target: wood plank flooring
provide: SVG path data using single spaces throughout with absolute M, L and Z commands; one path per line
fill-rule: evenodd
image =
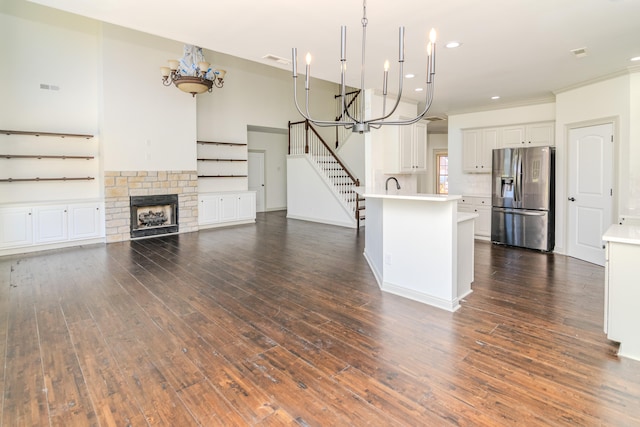
M 0 426 L 244 426 L 289 425 L 312 426 L 520 425 L 640 426 L 640 362 L 617 358 L 615 343 L 609 342 L 602 331 L 604 269 L 569 257 L 494 246 L 477 241 L 474 290 L 455 314 L 380 292 L 364 258 L 364 232 L 286 219 L 283 212 L 259 214 L 256 224 L 136 241 L 59 250 L 0 258 Z

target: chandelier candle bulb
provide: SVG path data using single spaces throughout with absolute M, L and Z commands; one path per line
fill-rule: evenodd
M 404 62 L 404 37 L 405 29 L 403 26 L 399 27 L 399 62 Z
M 387 95 L 388 78 L 389 62 L 387 59 L 384 64 L 383 86 L 383 95 Z
M 292 74 L 294 78 L 297 78 L 297 48 L 292 48 Z
M 308 90 L 309 90 L 310 73 L 310 69 L 311 57 L 310 53 L 307 53 L 306 58 L 306 68 L 305 85 L 305 89 Z
M 341 61 L 346 61 L 346 26 L 341 26 Z

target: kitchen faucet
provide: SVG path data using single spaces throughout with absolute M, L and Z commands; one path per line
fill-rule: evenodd
M 397 190 L 400 190 L 401 188 L 396 178 L 394 177 L 388 177 L 385 183 L 385 191 L 388 191 L 388 183 L 390 180 L 394 180 L 395 181 Z

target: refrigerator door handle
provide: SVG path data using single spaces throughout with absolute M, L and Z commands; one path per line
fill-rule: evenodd
M 547 213 L 547 211 L 529 211 L 517 210 L 501 208 L 494 208 L 494 211 L 498 212 L 507 213 L 518 215 L 529 216 L 545 216 Z
M 514 202 L 521 202 L 521 182 L 522 160 L 522 154 L 520 149 L 515 149 L 514 156 L 515 181 L 514 196 Z

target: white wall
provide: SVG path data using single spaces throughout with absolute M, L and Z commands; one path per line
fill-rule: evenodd
M 269 130 L 265 128 L 261 130 L 250 130 L 248 133 L 248 150 L 264 151 L 265 155 L 265 209 L 268 211 L 287 209 L 287 165 L 286 161 L 288 148 L 288 135 L 286 129 L 276 130 Z
M 98 135 L 98 65 L 99 27 L 96 22 L 19 0 L 3 0 L 0 4 L 0 53 L 3 59 L 0 69 L 0 129 L 7 130 L 86 134 Z M 0 183 L 0 199 L 1 203 L 98 198 L 102 187 L 100 172 L 99 138 L 85 139 L 4 135 L 0 136 L 0 152 L 8 154 L 92 155 L 95 160 L 40 160 L 0 159 L 0 178 L 17 178 L 91 176 L 97 178 L 92 181 L 73 181 Z M 40 84 L 57 86 L 58 90 L 42 90 Z
M 288 204 L 287 217 L 348 227 L 355 228 L 356 224 L 355 218 L 347 210 L 333 189 L 328 183 L 327 179 L 322 176 L 317 169 L 305 155 L 289 156 L 287 160 L 287 168 L 290 177 L 295 177 L 295 179 L 289 179 L 287 183 Z
M 158 67 L 165 66 L 168 59 L 179 58 L 182 54 L 182 44 L 109 24 L 103 24 L 102 37 L 102 137 L 104 149 L 104 169 L 108 171 L 165 170 L 196 170 L 196 99 L 174 87 L 163 87 Z
M 213 66 L 227 70 L 223 89 L 214 89 L 213 93 L 197 96 L 197 135 L 200 140 L 247 143 L 247 127 L 261 127 L 286 129 L 289 121 L 294 122 L 303 120 L 293 105 L 293 79 L 290 71 L 276 68 L 231 56 L 204 50 L 205 57 Z M 319 80 L 311 79 L 310 109 L 316 116 L 330 120 L 335 117 L 333 97 L 337 89 L 335 84 Z M 200 181 L 199 192 L 243 190 L 247 190 L 247 180 L 214 180 Z M 320 133 L 330 145 L 335 138 L 331 136 L 333 129 L 319 129 Z
M 107 170 L 196 170 L 197 139 L 246 143 L 248 125 L 286 129 L 288 121 L 297 121 L 301 119 L 292 102 L 292 78 L 289 71 L 205 50 L 206 59 L 227 71 L 224 88 L 194 98 L 172 86 L 163 87 L 158 67 L 182 55 L 183 43 L 162 38 L 76 16 L 20 0 L 5 0 L 0 5 L 0 50 L 5 61 L 0 69 L 0 99 L 9 100 L 0 106 L 0 129 L 95 134 L 95 138 L 80 148 L 70 148 L 64 154 L 95 154 L 94 169 L 95 181 L 79 183 L 0 184 L 1 202 L 57 200 L 73 198 L 100 198 L 103 192 L 102 172 Z M 311 109 L 318 117 L 330 119 L 334 116 L 333 95 L 337 92 L 335 84 L 312 79 Z M 247 179 L 204 180 L 200 191 L 247 190 Z M 39 162 L 39 176 L 58 171 Z M 271 199 L 281 207 L 287 206 L 281 193 Z M 58 91 L 40 90 L 40 83 L 58 86 Z M 332 131 L 321 130 L 322 136 L 330 137 Z M 0 167 L 8 171 L 9 167 L 0 163 Z
M 616 179 L 615 190 L 617 202 L 614 208 L 614 214 L 640 214 L 637 209 L 640 208 L 640 172 L 638 168 L 640 164 L 640 149 L 632 142 L 630 133 L 632 124 L 630 113 L 632 94 L 630 86 L 630 75 L 625 75 L 573 90 L 557 94 L 557 108 L 556 139 L 565 143 L 558 144 L 557 157 L 559 176 L 559 186 L 558 192 L 562 200 L 566 200 L 566 192 L 567 180 L 566 171 L 568 162 L 566 141 L 569 129 L 585 123 L 590 124 L 606 121 L 614 121 L 618 127 L 614 131 L 614 143 L 616 158 Z M 558 213 L 565 214 L 564 209 Z

